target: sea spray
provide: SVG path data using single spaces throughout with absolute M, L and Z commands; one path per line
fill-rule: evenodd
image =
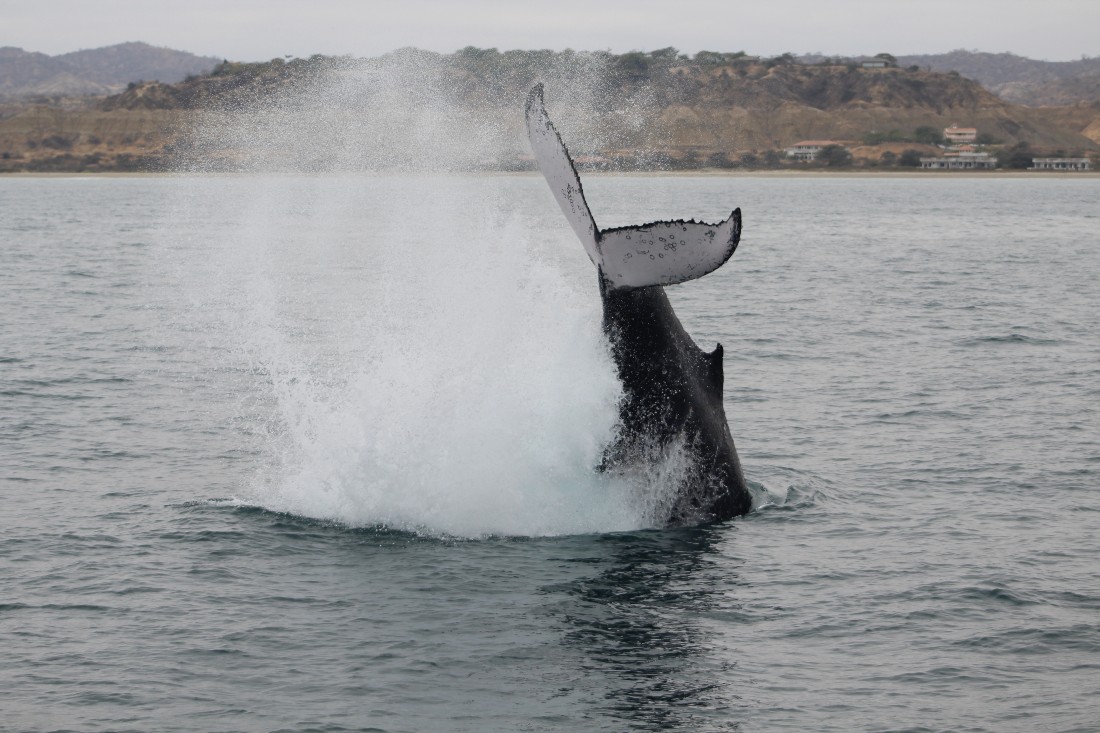
M 553 114 L 567 132 L 569 148 L 581 156 L 615 150 L 630 150 L 636 162 L 668 147 L 667 130 L 656 124 L 661 108 L 648 85 L 624 84 L 609 55 L 598 53 L 548 53 L 544 58 L 506 59 L 496 70 L 437 54 L 407 49 L 371 59 L 317 57 L 281 74 L 274 70 L 234 76 L 221 85 L 211 85 L 191 132 L 173 146 L 178 170 L 197 171 L 329 173 L 355 171 L 433 173 L 528 169 L 532 166 L 521 114 L 529 90 L 537 81 L 554 90 Z
M 375 287 L 377 311 L 351 321 L 340 338 L 345 352 L 341 378 L 326 384 L 310 378 L 308 352 L 268 367 L 288 431 L 278 446 L 280 469 L 257 494 L 265 506 L 357 524 L 377 523 L 465 535 L 489 533 L 538 534 L 601 529 L 610 522 L 630 526 L 593 470 L 614 425 L 618 386 L 598 328 L 598 315 L 560 274 L 533 257 L 518 225 L 467 234 L 449 221 L 457 212 L 440 211 L 441 231 L 414 244 L 415 258 L 396 252 Z
M 243 431 L 260 435 L 256 479 L 240 491 L 241 502 L 356 526 L 384 525 L 408 530 L 462 536 L 559 534 L 624 530 L 655 525 L 678 479 L 675 455 L 650 475 L 607 475 L 596 470 L 616 428 L 621 387 L 600 326 L 599 302 L 590 265 L 556 215 L 539 179 L 525 177 L 423 174 L 417 170 L 460 171 L 500 157 L 517 144 L 511 125 L 462 111 L 451 94 L 415 63 L 382 68 L 334 67 L 307 88 L 287 90 L 242 108 L 208 116 L 194 132 L 185 169 L 203 171 L 202 150 L 231 150 L 234 165 L 247 175 L 219 181 L 227 193 L 217 213 L 179 208 L 178 216 L 228 216 L 233 237 L 179 248 L 176 265 L 200 330 L 223 342 L 222 356 L 232 363 Z M 573 87 L 568 99 L 581 104 L 599 85 L 595 77 Z M 519 190 L 532 205 L 519 212 L 504 206 Z

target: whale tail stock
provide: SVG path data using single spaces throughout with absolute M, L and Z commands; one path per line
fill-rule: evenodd
M 738 245 L 741 229 L 740 209 L 735 209 L 728 218 L 717 224 L 679 220 L 653 222 L 642 225 L 599 230 L 585 199 L 580 180 L 572 160 L 545 108 L 543 97 L 543 87 L 540 82 L 531 90 L 525 108 L 526 124 L 529 140 L 539 166 L 564 214 L 580 240 L 593 263 L 598 267 L 607 286 L 613 289 L 629 289 L 681 283 L 701 277 L 717 269 L 731 257 Z
M 753 502 L 742 472 L 723 406 L 723 351 L 720 344 L 710 353 L 701 350 L 681 325 L 662 286 L 695 279 L 714 271 L 730 258 L 738 243 L 742 226 L 739 209 L 717 225 L 690 221 L 664 221 L 600 231 L 586 202 L 577 171 L 544 106 L 542 86 L 537 84 L 528 97 L 525 120 L 532 148 L 553 195 L 598 270 L 604 328 L 623 389 L 616 438 L 607 446 L 599 469 L 630 472 L 639 467 L 647 471 L 675 455 L 676 491 L 667 507 L 660 509 L 663 523 L 670 526 L 727 519 L 750 511 Z

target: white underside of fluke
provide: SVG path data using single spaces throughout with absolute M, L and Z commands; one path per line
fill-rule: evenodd
M 539 166 L 565 216 L 584 246 L 590 258 L 601 270 L 608 285 L 614 288 L 633 288 L 680 283 L 701 277 L 718 268 L 731 257 L 738 244 L 741 226 L 739 210 L 734 210 L 726 220 L 717 224 L 688 221 L 661 221 L 638 226 L 599 230 L 585 200 L 580 180 L 567 150 L 552 123 L 544 106 L 542 85 L 538 84 L 531 92 L 526 105 L 526 122 L 529 139 Z

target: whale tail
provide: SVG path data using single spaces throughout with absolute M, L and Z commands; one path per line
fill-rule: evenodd
M 608 287 L 615 289 L 628 289 L 680 283 L 701 277 L 717 269 L 731 257 L 739 241 L 741 229 L 740 209 L 735 209 L 728 218 L 717 224 L 680 220 L 651 222 L 643 225 L 599 230 L 585 199 L 580 180 L 570 155 L 549 117 L 543 101 L 543 88 L 541 82 L 531 90 L 525 108 L 528 138 L 540 168 L 564 214 L 580 240 L 593 263 L 599 268 Z

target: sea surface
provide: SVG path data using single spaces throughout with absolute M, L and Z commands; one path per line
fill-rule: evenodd
M 725 345 L 726 413 L 758 505 L 750 516 L 706 528 L 656 529 L 653 503 L 675 482 L 665 471 L 618 482 L 592 471 L 614 427 L 619 387 L 602 335 L 595 272 L 538 176 L 205 176 L 0 178 L 0 731 L 1100 731 L 1100 178 L 1003 177 L 588 176 L 584 185 L 602 228 L 671 217 L 717 220 L 741 206 L 746 230 L 734 259 L 709 277 L 669 289 L 682 322 L 703 348 Z

